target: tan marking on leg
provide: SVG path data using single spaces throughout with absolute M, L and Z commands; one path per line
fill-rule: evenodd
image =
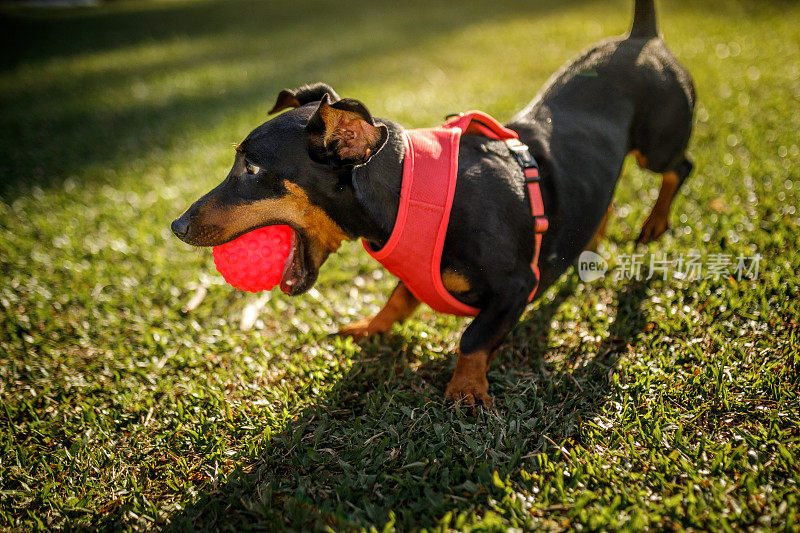
M 668 219 L 671 205 L 680 184 L 680 180 L 678 176 L 675 172 L 670 171 L 662 174 L 662 183 L 657 200 L 650 213 L 643 225 L 637 241 L 645 244 L 656 239 L 665 232 L 669 225 Z
M 392 293 L 384 307 L 373 317 L 363 319 L 343 328 L 337 334 L 341 336 L 349 336 L 358 339 L 377 334 L 383 334 L 389 331 L 394 324 L 403 321 L 411 315 L 421 303 L 401 281 Z
M 466 277 L 462 274 L 448 268 L 443 271 L 441 275 L 442 283 L 447 290 L 452 293 L 462 293 L 470 290 L 470 284 Z
M 214 204 L 208 204 L 202 208 L 198 214 L 198 223 L 215 230 L 211 236 L 218 242 L 225 242 L 237 235 L 255 228 L 273 223 L 278 224 L 285 222 L 295 225 L 302 230 L 308 241 L 308 250 L 315 265 L 319 266 L 330 253 L 336 251 L 347 237 L 341 228 L 319 207 L 310 202 L 306 193 L 300 186 L 287 180 L 283 182 L 288 192 L 283 197 L 260 200 L 238 206 L 219 209 Z
M 637 161 L 638 166 L 643 169 L 647 168 L 648 161 L 646 157 L 642 152 L 637 149 L 630 152 L 633 154 Z
M 482 351 L 471 354 L 465 354 L 459 353 L 455 370 L 451 379 L 446 388 L 445 397 L 448 400 L 472 407 L 479 402 L 489 409 L 493 403 L 493 399 L 488 393 L 488 382 L 486 373 L 493 354 Z
M 610 204 L 607 211 L 602 220 L 599 227 L 586 249 L 592 251 L 596 251 L 598 247 L 600 242 L 606 235 L 606 229 L 608 221 L 610 217 L 614 210 L 613 204 Z

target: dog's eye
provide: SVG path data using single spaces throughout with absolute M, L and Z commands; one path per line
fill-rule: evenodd
M 246 161 L 246 169 L 247 173 L 252 174 L 256 174 L 260 171 L 260 167 L 256 166 L 251 163 Z

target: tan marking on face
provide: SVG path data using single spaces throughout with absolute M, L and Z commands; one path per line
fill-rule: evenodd
M 320 109 L 320 115 L 325 125 L 325 131 L 323 139 L 324 146 L 328 146 L 334 140 L 338 141 L 337 149 L 339 156 L 345 159 L 365 159 L 370 156 L 371 148 L 380 141 L 380 128 L 371 125 L 362 118 L 357 113 L 335 109 L 324 104 Z
M 217 209 L 213 205 L 205 207 L 201 216 L 203 224 L 221 228 L 221 240 L 226 241 L 245 231 L 271 223 L 287 222 L 301 229 L 307 238 L 308 251 L 315 265 L 319 266 L 329 253 L 336 251 L 347 237 L 341 228 L 319 207 L 310 202 L 306 193 L 301 187 L 287 180 L 283 182 L 288 192 L 284 197 L 260 200 L 244 205 L 221 209 Z
M 462 274 L 450 269 L 445 269 L 441 275 L 443 285 L 450 293 L 461 293 L 469 291 L 471 287 L 466 277 Z

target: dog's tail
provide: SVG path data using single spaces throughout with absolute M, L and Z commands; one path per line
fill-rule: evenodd
M 658 36 L 659 32 L 656 17 L 654 0 L 635 0 L 634 7 L 634 13 L 633 22 L 629 36 L 632 38 L 649 38 Z

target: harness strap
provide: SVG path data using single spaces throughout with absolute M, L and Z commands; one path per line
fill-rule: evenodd
M 395 227 L 386 244 L 376 252 L 365 240 L 363 244 L 366 250 L 388 270 L 402 280 L 413 294 L 436 311 L 463 316 L 476 316 L 480 310 L 460 302 L 445 289 L 441 277 L 441 260 L 457 179 L 458 152 L 461 130 L 453 128 L 410 129 L 404 132 L 405 156 L 400 201 Z
M 534 253 L 531 265 L 536 281 L 536 285 L 529 296 L 529 302 L 535 297 L 539 285 L 540 275 L 538 264 L 543 236 L 550 225 L 545 213 L 539 181 L 540 177 L 538 165 L 529 151 L 529 147 L 520 141 L 516 132 L 501 125 L 491 116 L 479 111 L 472 111 L 452 116 L 444 123 L 443 128 L 458 128 L 467 133 L 479 134 L 493 139 L 504 140 L 515 159 L 522 169 L 528 189 L 532 215 L 534 219 Z
M 540 274 L 538 264 L 543 236 L 549 226 L 549 222 L 545 214 L 540 185 L 540 177 L 538 165 L 530 153 L 528 147 L 517 139 L 509 139 L 505 141 L 514 155 L 523 170 L 531 204 L 531 211 L 534 218 L 534 252 L 531 267 L 536 279 L 536 286 L 529 297 L 529 302 L 533 299 L 539 286 Z
M 441 277 L 441 260 L 457 179 L 459 143 L 462 133 L 475 134 L 504 141 L 520 166 L 527 185 L 535 227 L 533 260 L 530 266 L 537 282 L 528 299 L 533 300 L 539 285 L 539 271 L 538 264 L 543 233 L 547 230 L 548 222 L 545 216 L 540 187 L 538 167 L 527 146 L 519 141 L 517 133 L 501 125 L 489 115 L 478 110 L 451 117 L 442 127 L 404 131 L 405 152 L 399 209 L 394 228 L 386 244 L 379 250 L 373 250 L 367 241 L 363 242 L 365 249 L 387 269 L 401 279 L 415 296 L 437 311 L 464 316 L 476 316 L 480 310 L 460 302 L 444 287 Z

